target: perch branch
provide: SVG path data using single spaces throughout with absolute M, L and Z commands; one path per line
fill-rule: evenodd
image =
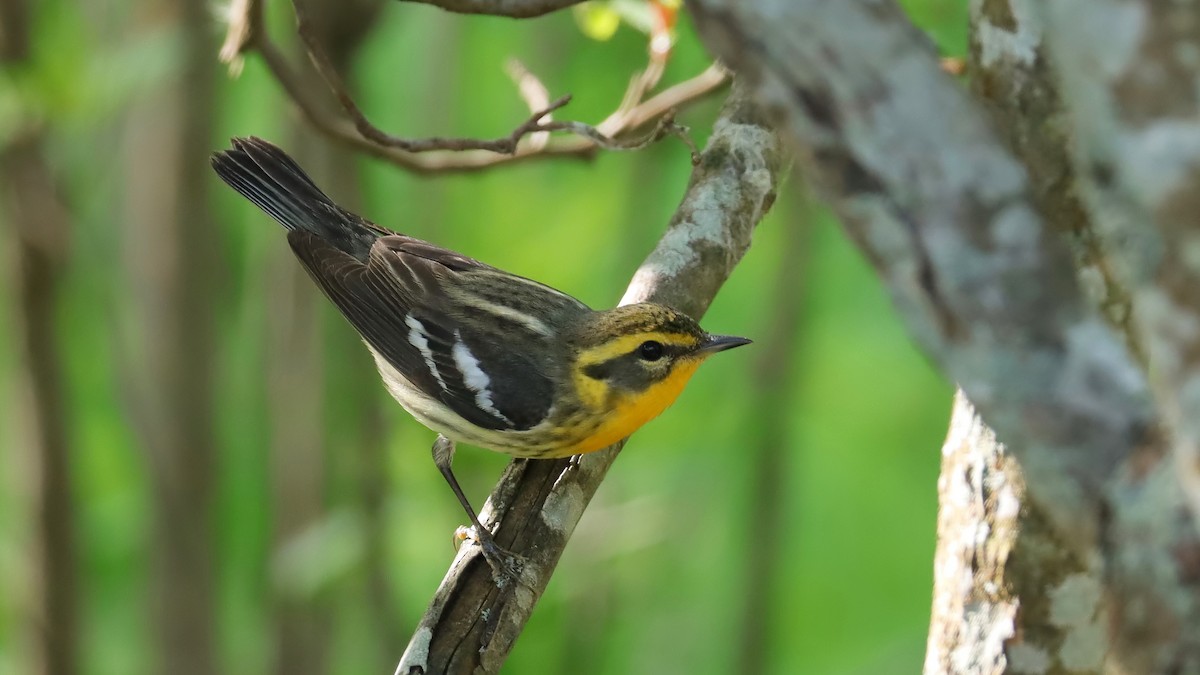
M 569 468 L 567 460 L 515 461 L 509 465 L 480 516 L 494 530 L 496 542 L 527 559 L 521 582 L 498 590 L 477 546 L 464 547 L 452 563 L 397 668 L 396 674 L 497 672 L 540 597 L 579 518 L 619 452 L 622 444 L 584 456 L 576 469 Z M 707 147 L 693 173 L 687 192 L 657 248 L 637 271 L 621 303 L 649 300 L 669 304 L 698 317 L 702 314 L 749 245 L 752 231 L 771 205 L 785 160 L 776 136 L 764 125 L 758 112 L 735 88 L 721 113 Z

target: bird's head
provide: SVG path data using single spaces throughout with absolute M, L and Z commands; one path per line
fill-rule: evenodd
M 708 334 L 690 316 L 666 306 L 649 303 L 637 303 L 594 313 L 578 327 L 571 341 L 575 348 L 574 379 L 581 398 L 593 408 L 624 403 L 653 410 L 652 418 L 673 401 L 701 362 L 711 354 L 751 343 L 747 338 Z

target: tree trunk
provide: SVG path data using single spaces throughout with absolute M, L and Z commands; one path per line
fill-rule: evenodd
M 987 111 L 940 71 L 936 53 L 893 2 L 800 0 L 788 3 L 689 0 L 704 41 L 748 82 L 798 150 L 800 165 L 877 268 L 912 333 L 943 371 L 962 386 L 944 453 L 933 622 L 926 673 L 1175 673 L 1200 671 L 1200 548 L 1185 496 L 1192 494 L 1200 400 L 1190 393 L 1194 349 L 1197 261 L 1187 254 L 1197 162 L 1194 60 L 1182 59 L 1200 22 L 1196 7 L 1144 2 L 1034 3 L 1023 0 L 980 0 L 973 4 L 973 86 Z
M 325 387 L 321 311 L 324 301 L 287 247 L 279 245 L 263 271 L 269 290 L 267 369 L 269 374 L 270 443 L 274 550 L 278 553 L 286 552 L 290 543 L 320 526 L 327 513 L 327 426 L 324 419 Z M 275 601 L 276 654 L 275 670 L 282 675 L 316 675 L 326 671 L 330 624 L 328 604 L 317 589 L 288 587 L 284 580 Z M 316 33 L 336 69 L 346 73 L 381 7 L 377 2 L 306 2 Z M 307 127 L 294 126 L 298 157 L 320 184 L 329 186 L 333 194 L 343 195 L 358 189 L 354 155 L 321 139 L 302 143 Z M 319 89 L 325 86 L 313 68 L 304 70 L 311 88 Z M 379 446 L 382 438 L 363 438 Z M 378 560 L 367 567 L 382 567 Z M 366 415 L 363 424 L 373 423 Z
M 152 608 L 160 653 L 157 671 L 181 675 L 208 675 L 216 672 L 212 517 L 215 463 L 213 404 L 214 332 L 212 312 L 214 283 L 218 270 L 216 227 L 209 210 L 209 186 L 213 183 L 208 164 L 213 127 L 216 63 L 209 4 L 198 0 L 156 0 L 143 7 L 143 26 L 150 31 L 164 21 L 180 30 L 181 70 L 149 94 L 130 113 L 125 146 L 125 183 L 132 191 L 125 196 L 125 269 L 128 275 L 126 291 L 132 311 L 124 358 L 132 420 L 148 456 L 154 503 L 153 546 L 154 570 Z
M 795 485 L 787 477 L 796 475 L 789 468 L 803 452 L 800 448 L 785 445 L 793 410 L 797 407 L 794 380 L 804 348 L 797 336 L 803 334 L 801 322 L 806 303 L 805 277 L 808 273 L 813 225 L 810 205 L 802 204 L 794 210 L 809 217 L 786 228 L 783 253 L 767 305 L 776 308 L 764 339 L 760 341 L 755 364 L 755 387 L 748 410 L 755 411 L 745 425 L 747 457 L 753 464 L 750 507 L 746 509 L 745 538 L 746 577 L 742 614 L 739 671 L 747 675 L 770 672 L 771 611 L 775 585 L 783 572 L 781 549 L 786 526 L 782 517 Z
M 21 357 L 18 362 L 20 389 L 17 418 L 28 421 L 25 434 L 28 459 L 32 467 L 37 528 L 36 541 L 36 603 L 30 624 L 36 626 L 39 664 L 36 671 L 50 675 L 71 675 L 78 671 L 78 579 L 69 437 L 70 413 L 64 400 L 64 387 L 58 343 L 59 287 L 69 245 L 70 217 L 60 201 L 57 182 L 44 155 L 44 128 L 20 130 L 0 151 L 0 222 L 8 224 L 15 246 L 17 303 L 14 325 Z M 0 67 L 16 69 L 29 66 L 31 40 L 29 7 L 24 0 L 0 0 Z
M 37 520 L 36 572 L 37 604 L 32 622 L 37 628 L 41 672 L 51 675 L 69 675 L 78 671 L 78 611 L 74 505 L 68 435 L 70 413 L 64 400 L 63 379 L 58 343 L 59 286 L 68 243 L 69 216 L 58 200 L 55 182 L 43 156 L 41 133 L 16 140 L 0 151 L 0 185 L 5 186 L 1 219 L 10 225 L 16 244 L 18 314 L 15 318 L 23 370 L 18 377 L 24 395 L 18 397 L 20 419 L 27 420 L 27 452 L 34 472 L 33 490 Z

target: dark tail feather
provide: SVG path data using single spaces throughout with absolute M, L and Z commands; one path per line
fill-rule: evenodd
M 255 137 L 232 139 L 233 149 L 215 153 L 211 156 L 211 164 L 222 180 L 290 231 L 299 230 L 311 232 L 364 262 L 375 239 L 385 233 L 357 216 L 342 209 L 320 190 L 292 158 L 273 144 Z

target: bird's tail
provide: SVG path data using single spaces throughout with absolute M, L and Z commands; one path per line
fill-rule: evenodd
M 318 188 L 294 160 L 278 147 L 260 138 L 232 138 L 233 149 L 213 153 L 210 163 L 221 179 L 289 230 L 303 230 L 316 235 L 354 257 L 365 260 L 374 241 L 387 232 L 338 206 Z

